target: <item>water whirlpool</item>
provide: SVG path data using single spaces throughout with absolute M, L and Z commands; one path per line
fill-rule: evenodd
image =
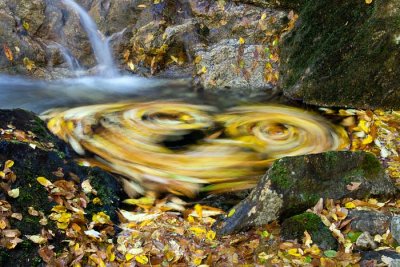
M 331 150 L 342 150 L 347 148 L 349 143 L 345 129 L 332 124 L 319 115 L 296 108 L 279 105 L 262 105 L 240 106 L 221 112 L 211 106 L 189 104 L 178 101 L 155 101 L 153 102 L 132 102 L 86 106 L 47 114 L 48 128 L 56 135 L 70 144 L 77 153 L 83 156 L 81 162 L 91 166 L 98 166 L 123 177 L 123 184 L 128 194 L 143 193 L 148 190 L 159 192 L 167 192 L 194 197 L 200 190 L 218 192 L 240 190 L 253 187 L 258 179 L 275 160 L 282 157 L 321 152 Z

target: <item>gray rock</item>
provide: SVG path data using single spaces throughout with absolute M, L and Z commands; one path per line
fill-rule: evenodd
M 351 229 L 354 231 L 364 232 L 368 232 L 372 235 L 380 234 L 381 235 L 385 233 L 389 228 L 392 217 L 390 214 L 386 214 L 376 211 L 350 210 L 349 215 L 348 213 L 347 219 L 352 219 L 351 224 Z
M 392 250 L 382 250 L 378 251 L 361 251 L 361 257 L 360 266 L 362 267 L 366 267 L 375 266 L 378 264 L 385 264 L 390 266 L 391 267 L 397 267 L 400 260 L 400 255 L 396 252 Z
M 391 227 L 390 225 L 391 230 L 391 234 L 398 244 L 400 244 L 400 215 L 395 215 L 397 216 L 394 216 L 391 222 Z
M 377 248 L 377 245 L 373 238 L 369 232 L 363 232 L 358 238 L 356 241 L 356 245 L 359 249 L 364 250 L 372 250 Z
M 340 199 L 345 198 L 364 198 L 372 195 L 382 197 L 388 197 L 397 193 L 397 189 L 386 175 L 378 159 L 373 154 L 362 152 L 327 152 L 325 153 L 283 158 L 276 161 L 246 199 L 234 207 L 235 213 L 220 224 L 219 234 L 227 234 L 239 231 L 253 226 L 262 225 L 279 218 L 285 218 L 302 212 L 314 206 L 320 198 Z M 346 187 L 353 182 L 361 184 L 356 190 L 350 190 Z

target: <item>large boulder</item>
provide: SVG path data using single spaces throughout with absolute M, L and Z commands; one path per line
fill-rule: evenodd
M 249 228 L 249 227 L 263 225 L 277 219 L 282 219 L 302 212 L 314 206 L 320 198 L 338 199 L 347 198 L 364 198 L 369 196 L 388 197 L 398 193 L 398 190 L 387 176 L 379 161 L 373 154 L 362 152 L 344 152 L 328 152 L 317 154 L 283 158 L 275 162 L 248 197 L 233 208 L 233 215 L 225 219 L 221 224 L 219 230 L 219 234 L 228 234 Z
M 296 99 L 300 99 L 307 103 L 322 106 L 336 106 L 366 108 L 400 108 L 400 82 L 399 78 L 400 70 L 397 65 L 400 59 L 400 2 L 396 0 L 374 0 L 370 5 L 363 1 L 353 1 L 341 0 L 337 1 L 323 0 L 307 1 L 301 9 L 299 18 L 294 28 L 283 40 L 281 44 L 281 56 L 280 85 L 285 95 Z

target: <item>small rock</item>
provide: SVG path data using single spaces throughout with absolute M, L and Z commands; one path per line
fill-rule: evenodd
M 400 215 L 397 215 L 393 217 L 391 224 L 391 232 L 393 237 L 399 245 L 400 243 Z
M 377 245 L 373 238 L 369 232 L 363 232 L 358 238 L 356 242 L 357 247 L 362 250 L 366 250 L 375 249 L 377 248 Z
M 381 235 L 385 233 L 389 228 L 392 217 L 391 215 L 384 214 L 380 212 L 372 211 L 355 210 L 351 210 L 348 215 L 346 219 L 352 219 L 351 226 L 352 230 L 362 232 L 368 232 L 372 235 L 380 234 Z

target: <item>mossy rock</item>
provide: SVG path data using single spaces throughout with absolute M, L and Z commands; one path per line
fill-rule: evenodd
M 280 85 L 285 95 L 295 99 L 300 99 L 307 103 L 322 106 L 332 106 L 366 108 L 400 108 L 400 84 L 398 63 L 400 59 L 400 0 L 375 0 L 369 5 L 362 0 L 356 1 L 340 0 L 336 1 L 326 0 L 318 0 L 316 1 L 307 1 L 301 10 L 299 18 L 294 29 L 281 41 L 281 54 Z
M 300 243 L 304 235 L 305 230 L 309 233 L 314 244 L 317 244 L 321 249 L 326 250 L 337 250 L 338 246 L 338 242 L 332 235 L 329 229 L 324 225 L 319 216 L 310 212 L 307 212 L 291 217 L 285 220 L 281 225 L 281 237 L 286 240 L 293 240 L 297 239 Z
M 316 204 L 320 198 L 340 199 L 345 198 L 364 198 L 373 195 L 385 198 L 394 195 L 397 191 L 391 180 L 386 176 L 385 172 L 378 159 L 372 154 L 364 152 L 352 152 L 344 151 L 340 152 L 332 151 L 318 154 L 283 158 L 275 162 L 267 174 L 271 184 L 270 188 L 283 198 L 284 206 L 281 211 L 281 217 L 288 217 L 294 214 L 297 214 Z M 347 186 L 353 183 L 360 184 L 358 188 L 354 190 L 349 190 Z
M 49 223 L 45 227 L 39 224 L 39 217 L 31 216 L 28 212 L 28 207 L 33 207 L 36 211 L 41 211 L 47 216 L 51 214 L 51 209 L 56 203 L 48 198 L 48 193 L 44 187 L 37 182 L 37 177 L 42 176 L 53 182 L 60 180 L 75 180 L 77 176 L 81 182 L 89 178 L 103 205 L 95 205 L 90 203 L 85 211 L 87 217 L 90 221 L 93 214 L 102 211 L 109 215 L 113 221 L 117 223 L 117 216 L 116 211 L 119 205 L 122 190 L 119 184 L 113 176 L 97 168 L 80 167 L 76 162 L 65 153 L 57 149 L 62 147 L 66 149 L 67 145 L 64 145 L 48 132 L 43 122 L 32 113 L 21 110 L 8 111 L 0 109 L 1 127 L 6 123 L 11 124 L 20 130 L 33 132 L 38 136 L 36 141 L 44 143 L 52 142 L 58 145 L 48 149 L 44 146 L 31 147 L 29 143 L 20 142 L 16 140 L 0 140 L 0 164 L 2 165 L 8 160 L 13 160 L 14 164 L 11 169 L 16 175 L 16 181 L 12 184 L 12 188 L 19 188 L 20 193 L 18 198 L 12 198 L 0 191 L 0 199 L 4 199 L 11 204 L 13 212 L 22 213 L 23 217 L 21 221 L 14 219 L 10 219 L 11 228 L 20 230 L 21 237 L 25 241 L 12 250 L 0 249 L 0 266 L 35 266 L 41 264 L 41 259 L 38 255 L 38 246 L 25 238 L 25 235 L 38 235 L 43 227 L 52 230 L 55 236 L 49 243 L 56 247 L 56 251 L 61 251 L 66 244 L 62 240 L 66 239 L 64 233 L 57 229 L 53 221 L 49 220 Z M 64 175 L 61 179 L 56 173 L 61 168 Z M 96 196 L 88 196 L 92 199 Z
M 230 234 L 254 226 L 262 225 L 277 219 L 281 220 L 303 212 L 315 205 L 320 198 L 339 199 L 348 198 L 361 199 L 372 196 L 386 198 L 393 196 L 399 192 L 385 172 L 378 159 L 372 154 L 364 152 L 333 151 L 317 154 L 288 157 L 277 160 L 260 181 L 247 198 L 234 207 L 234 214 L 222 222 L 218 230 L 219 234 Z

